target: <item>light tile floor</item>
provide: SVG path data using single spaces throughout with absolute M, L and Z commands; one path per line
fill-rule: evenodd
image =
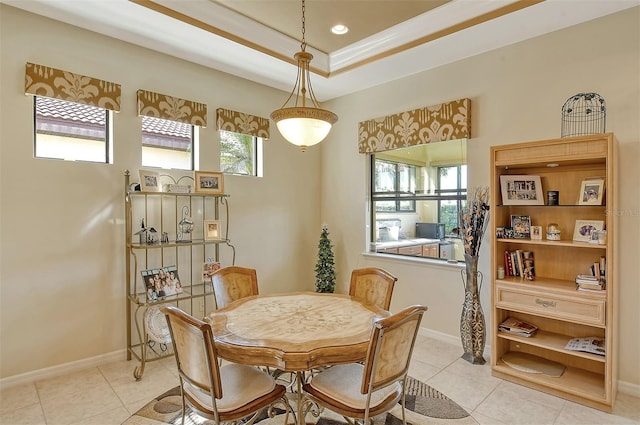
M 459 346 L 426 337 L 420 336 L 416 344 L 410 375 L 427 383 L 452 399 L 471 413 L 480 425 L 520 424 L 545 425 L 579 425 L 640 424 L 640 399 L 619 392 L 613 414 L 609 414 L 496 378 L 492 377 L 489 366 L 472 365 L 460 358 L 461 350 Z M 137 362 L 121 361 L 29 384 L 16 386 L 3 390 L 0 394 L 0 425 L 40 425 L 103 425 L 120 424 L 141 407 L 156 396 L 177 385 L 178 381 L 174 359 L 169 359 L 148 363 L 142 381 L 135 381 L 132 374 Z

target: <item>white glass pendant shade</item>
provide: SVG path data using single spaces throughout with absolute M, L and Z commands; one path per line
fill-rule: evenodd
M 333 123 L 337 122 L 337 116 L 331 112 L 326 110 L 314 108 L 299 107 L 281 109 L 272 114 L 273 119 L 276 120 L 277 126 L 279 131 L 286 140 L 295 145 L 300 147 L 302 151 L 306 150 L 306 147 L 315 145 L 320 142 L 327 136 L 331 129 Z

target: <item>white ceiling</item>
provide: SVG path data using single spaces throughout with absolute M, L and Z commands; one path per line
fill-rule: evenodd
M 640 5 L 639 0 L 393 0 L 306 0 L 306 49 L 314 55 L 312 85 L 317 98 L 324 101 L 459 60 L 484 52 Z M 296 75 L 293 54 L 300 50 L 301 26 L 301 2 L 294 0 L 0 0 L 9 5 L 222 71 L 286 91 L 291 91 Z M 324 32 L 338 20 L 351 27 L 351 33 L 342 39 Z

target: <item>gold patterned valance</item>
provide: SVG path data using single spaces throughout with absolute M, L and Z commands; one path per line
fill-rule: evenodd
M 462 99 L 436 105 L 365 121 L 359 123 L 359 153 L 372 153 L 434 142 L 467 138 L 471 137 L 470 124 L 470 99 Z
M 207 123 L 207 105 L 205 104 L 166 95 L 144 90 L 137 90 L 138 115 L 158 118 L 175 121 L 197 126 L 206 127 Z
M 120 112 L 121 87 L 119 84 L 114 83 L 37 64 L 27 63 L 25 75 L 25 94 L 54 98 L 84 104 Z
M 221 130 L 244 134 L 265 139 L 269 139 L 270 134 L 269 119 L 252 115 L 222 108 L 217 108 L 217 131 Z

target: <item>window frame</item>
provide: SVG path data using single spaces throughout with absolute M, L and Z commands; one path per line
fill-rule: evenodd
M 462 186 L 462 167 L 468 164 L 458 164 L 456 165 L 442 166 L 437 166 L 437 172 L 436 193 L 445 193 L 449 194 L 453 193 L 455 195 L 447 195 L 450 196 L 455 196 L 455 199 L 446 198 L 438 199 L 437 203 L 438 215 L 438 222 L 442 224 L 442 201 L 447 200 L 456 200 L 456 209 L 459 213 L 464 207 L 463 203 L 467 200 L 467 192 L 468 188 Z M 441 189 L 441 174 L 440 170 L 444 168 L 455 168 L 456 170 L 457 189 Z M 460 214 L 457 214 L 457 223 L 456 227 L 461 227 L 461 221 Z
M 46 159 L 67 161 L 76 162 L 84 162 L 102 164 L 113 164 L 113 142 L 112 138 L 113 132 L 113 111 L 109 109 L 68 100 L 37 95 L 33 95 L 33 154 L 35 159 Z M 104 140 L 96 138 L 93 139 L 104 144 L 104 159 L 94 160 L 84 158 L 78 159 L 70 159 L 58 157 L 46 156 L 40 156 L 37 154 L 38 150 L 38 137 L 47 134 L 59 137 L 66 137 L 70 139 L 74 139 L 73 135 L 65 135 L 61 132 L 54 132 L 46 133 L 38 131 L 38 99 L 51 99 L 57 102 L 67 103 L 77 105 L 84 108 L 94 108 L 103 110 L 104 114 Z M 64 118 L 57 116 L 58 119 L 64 120 Z M 88 137 L 83 139 L 89 140 Z
M 165 169 L 170 169 L 186 171 L 195 171 L 196 158 L 198 157 L 199 139 L 199 127 L 193 124 L 157 117 L 141 115 L 140 119 L 141 137 L 140 141 L 141 155 L 141 166 L 143 167 Z M 169 147 L 148 144 L 144 144 L 144 136 L 146 132 L 144 130 L 144 119 L 152 120 L 172 121 L 189 127 L 190 149 L 182 150 Z M 189 152 L 189 164 L 188 168 L 176 167 L 166 167 L 165 165 L 151 164 L 144 164 L 144 153 L 143 151 L 144 147 L 158 149 L 165 149 L 169 151 L 184 152 Z
M 381 197 L 385 197 L 392 194 L 395 194 L 394 199 L 378 199 L 378 201 L 395 201 L 395 209 L 392 211 L 381 211 L 377 210 L 374 212 L 389 213 L 416 213 L 416 200 L 405 199 L 401 196 L 405 195 L 412 196 L 416 194 L 415 192 L 405 191 L 399 190 L 401 184 L 400 180 L 401 178 L 399 168 L 400 164 L 406 166 L 413 171 L 413 181 L 415 185 L 417 177 L 417 166 L 397 161 L 375 159 L 375 154 L 371 156 L 374 158 L 373 166 L 374 170 L 372 184 L 372 196 Z M 377 161 L 383 162 L 389 164 L 393 164 L 395 168 L 394 188 L 395 190 L 391 192 L 379 192 L 375 191 L 375 166 Z M 411 202 L 410 209 L 402 209 L 401 204 L 407 201 Z M 376 205 L 374 204 L 372 208 Z
M 437 165 L 431 166 L 436 169 L 437 175 L 435 193 L 427 194 L 416 189 L 416 193 L 403 196 L 400 200 L 404 201 L 409 200 L 414 202 L 414 206 L 417 201 L 437 201 L 438 215 L 438 220 L 440 220 L 440 211 L 441 201 L 450 200 L 455 200 L 457 207 L 459 213 L 467 198 L 467 187 L 460 187 L 462 184 L 462 166 L 467 166 L 466 162 L 461 164 L 443 165 Z M 376 154 L 380 152 L 374 152 L 369 154 L 369 185 L 370 201 L 368 205 L 370 215 L 369 220 L 370 224 L 369 229 L 369 246 L 372 247 L 377 243 L 376 236 L 377 211 L 375 207 L 376 202 L 390 200 L 388 196 L 389 192 L 384 192 L 387 196 L 379 195 L 383 192 L 376 192 Z M 449 189 L 443 190 L 439 189 L 440 185 L 440 168 L 449 168 L 456 167 L 458 189 Z M 415 256 L 408 254 L 393 254 L 401 258 L 416 258 Z M 437 258 L 427 257 L 417 257 L 426 260 L 432 260 L 443 261 Z M 405 211 L 399 211 L 391 212 L 382 212 L 383 213 L 401 214 Z M 369 251 L 373 254 L 377 253 L 374 248 Z M 459 216 L 457 222 L 459 228 L 460 222 Z M 384 162 L 394 162 L 385 159 Z M 410 166 L 414 164 L 402 163 Z

